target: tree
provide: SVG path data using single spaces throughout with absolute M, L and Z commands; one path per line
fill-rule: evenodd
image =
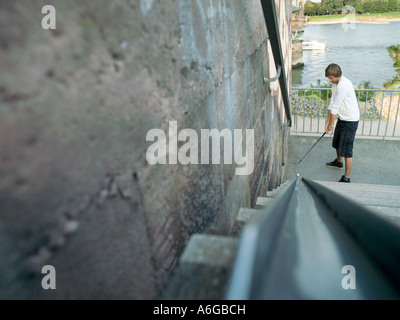
M 305 3 L 304 10 L 304 14 L 307 16 L 311 16 L 315 15 L 314 3 L 310 2 L 312 1 L 308 1 Z
M 321 3 L 314 3 L 316 4 L 315 9 L 316 14 L 319 15 L 325 15 L 325 12 L 323 8 Z
M 354 7 L 357 7 L 355 6 L 362 2 L 361 0 L 344 0 L 343 2 L 344 6 L 346 5 L 350 5 Z
M 334 0 L 322 0 L 321 3 L 324 10 L 326 14 L 333 14 L 334 12 Z
M 312 15 L 323 15 L 342 14 L 342 8 L 348 5 L 353 6 L 358 14 L 369 13 L 382 13 L 387 12 L 396 11 L 400 10 L 400 0 L 321 0 L 321 3 L 314 3 L 308 0 L 305 4 L 305 14 Z
M 387 46 L 387 50 L 391 59 L 394 61 L 394 67 L 396 68 L 396 72 L 400 73 L 400 44 L 398 45 L 392 45 L 388 47 Z
M 389 10 L 389 0 L 376 0 L 377 3 L 378 1 L 378 9 L 379 11 L 377 12 L 381 13 L 388 12 Z
M 305 1 L 304 10 L 304 14 L 307 16 L 312 16 L 313 14 L 313 3 L 311 1 L 307 1 L 306 3 Z
M 400 44 L 398 45 L 392 45 L 386 48 L 388 52 L 390 57 L 394 62 L 393 66 L 395 67 L 395 71 L 399 74 L 395 76 L 394 76 L 392 80 L 388 80 L 388 81 L 384 83 L 384 87 L 387 88 L 396 89 L 400 88 Z
M 305 15 L 313 16 L 314 15 L 324 15 L 325 13 L 325 12 L 322 8 L 322 7 L 321 3 L 314 3 L 309 1 L 305 3 L 304 12 Z
M 389 0 L 366 0 L 363 4 L 363 6 L 364 12 L 375 13 L 379 13 L 388 12 L 389 4 Z
M 391 11 L 396 11 L 400 9 L 400 5 L 399 7 L 400 1 L 398 0 L 389 0 L 388 6 L 388 10 Z
M 334 0 L 333 7 L 334 5 L 334 13 L 337 14 L 341 14 L 342 10 L 342 9 L 344 6 L 344 1 L 342 0 Z
M 364 9 L 365 11 L 364 7 L 364 3 L 362 2 L 358 2 L 358 3 L 355 7 L 356 13 L 359 14 L 363 14 L 365 12 Z

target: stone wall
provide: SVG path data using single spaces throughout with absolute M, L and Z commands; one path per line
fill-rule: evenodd
M 134 0 L 92 1 L 20 0 L 0 2 L 0 268 L 0 299 L 155 299 L 162 292 L 191 234 L 210 232 L 228 235 L 239 208 L 254 206 L 257 196 L 282 183 L 287 132 L 281 130 L 286 118 L 278 83 L 263 84 L 264 76 L 275 76 L 275 70 L 260 1 L 202 0 Z M 201 129 L 254 129 L 254 171 L 248 175 L 235 175 L 236 164 L 149 164 L 146 153 L 153 142 L 145 140 L 149 131 L 156 128 L 168 133 L 173 122 L 179 131 L 189 127 L 200 135 Z M 291 84 L 291 0 L 276 0 L 288 81 Z M 43 5 L 53 5 L 56 11 L 56 29 L 43 29 L 41 23 L 46 15 L 42 11 Z M 43 290 L 44 265 L 54 266 L 56 273 L 56 289 Z M 185 144 L 179 141 L 178 148 Z

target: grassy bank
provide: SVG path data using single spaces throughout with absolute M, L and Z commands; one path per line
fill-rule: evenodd
M 381 22 L 394 21 L 400 21 L 400 12 L 393 12 L 389 13 L 382 13 L 360 14 L 356 14 L 355 17 L 356 22 L 368 22 L 372 23 L 376 22 L 377 23 Z M 337 23 L 342 22 L 342 19 L 346 18 L 350 19 L 352 17 L 346 13 L 341 15 L 334 15 L 318 16 L 314 16 L 308 17 L 308 21 L 310 24 L 315 23 Z

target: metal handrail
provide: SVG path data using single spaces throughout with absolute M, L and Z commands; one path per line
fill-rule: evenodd
M 313 181 L 298 177 L 288 185 L 259 216 L 257 220 L 249 222 L 243 229 L 236 258 L 226 292 L 225 298 L 229 300 L 306 299 L 400 299 L 400 227 L 379 216 L 372 211 Z M 357 287 L 353 290 L 343 287 L 343 267 L 353 266 L 356 271 Z
M 400 292 L 400 230 L 399 226 L 391 223 L 387 220 L 383 219 L 372 211 L 365 208 L 354 202 L 311 180 L 302 178 L 306 185 L 327 205 L 334 216 L 357 242 L 371 259 L 385 272 L 385 274 Z
M 261 4 L 262 6 L 267 29 L 270 42 L 274 59 L 277 73 L 280 69 L 279 80 L 285 111 L 286 117 L 288 122 L 286 126 L 291 127 L 292 121 L 291 117 L 290 104 L 289 93 L 286 76 L 285 67 L 283 56 L 279 30 L 279 25 L 276 12 L 275 4 L 275 0 L 261 0 Z
M 277 80 L 281 75 L 281 66 L 277 66 L 278 70 L 277 68 L 277 73 L 275 77 L 271 78 L 264 77 L 264 82 L 273 82 Z

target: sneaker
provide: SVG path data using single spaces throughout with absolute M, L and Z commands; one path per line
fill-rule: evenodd
M 343 175 L 339 181 L 337 182 L 351 183 L 350 178 L 347 178 Z
M 343 163 L 338 161 L 336 158 L 334 161 L 327 163 L 326 164 L 327 167 L 329 167 L 337 169 L 342 169 L 343 167 Z

